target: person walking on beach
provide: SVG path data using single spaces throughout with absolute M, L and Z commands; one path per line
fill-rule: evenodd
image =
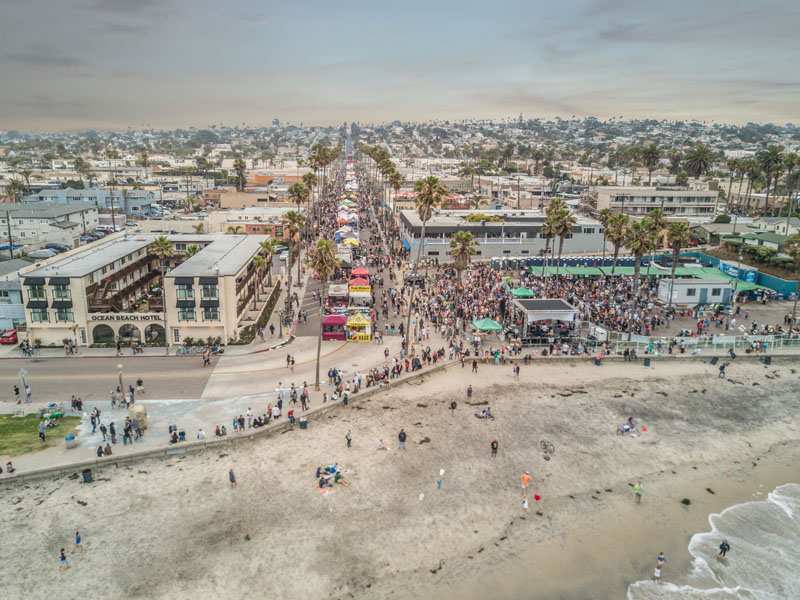
M 498 441 L 496 439 L 491 441 L 490 445 L 491 451 L 491 457 L 494 458 L 497 456 L 498 449 L 499 445 Z
M 80 532 L 76 529 L 74 541 L 75 546 L 75 550 L 81 554 L 83 554 L 84 547 L 82 543 L 82 538 Z
M 233 488 L 237 486 L 237 482 L 235 474 L 233 469 L 232 466 L 229 470 L 229 476 L 230 486 Z
M 527 490 L 532 479 L 530 473 L 526 470 L 520 477 L 521 482 L 521 486 L 523 494 L 523 498 L 527 496 Z
M 65 553 L 65 549 L 61 547 L 59 554 L 59 570 L 63 571 L 69 569 L 69 564 Z
M 719 547 L 719 551 L 718 556 L 719 559 L 723 559 L 726 558 L 727 553 L 730 549 L 730 546 L 727 540 L 723 540 Z
M 402 427 L 398 435 L 398 448 L 402 450 L 404 450 L 407 437 L 406 433 Z
M 639 481 L 634 485 L 632 490 L 637 504 L 640 504 L 642 499 L 643 489 L 641 481 Z
M 472 364 L 472 373 L 477 373 L 478 371 L 478 365 L 477 360 L 473 359 Z
M 719 378 L 725 378 L 725 371 L 727 367 L 727 363 L 722 363 L 719 367 Z
M 351 448 L 352 441 L 352 437 L 351 432 L 349 429 L 345 435 L 346 445 L 347 448 Z
M 667 561 L 665 554 L 663 552 L 659 552 L 659 553 L 656 558 L 657 558 L 657 566 L 659 567 L 663 567 L 663 566 Z
M 473 389 L 471 385 L 469 385 L 467 389 L 467 398 L 469 401 L 472 397 L 473 393 Z

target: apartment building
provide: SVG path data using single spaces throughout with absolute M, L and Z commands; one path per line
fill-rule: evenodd
M 718 191 L 708 191 L 651 187 L 630 187 L 600 186 L 592 188 L 591 194 L 596 198 L 596 207 L 598 211 L 608 208 L 616 212 L 621 212 L 633 216 L 644 216 L 653 209 L 660 208 L 667 217 L 713 219 L 718 208 L 723 205 L 719 202 Z

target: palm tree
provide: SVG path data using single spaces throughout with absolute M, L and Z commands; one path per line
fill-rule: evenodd
M 164 327 L 166 335 L 166 353 L 169 354 L 170 339 L 169 330 L 167 323 L 167 310 L 165 290 L 165 279 L 168 261 L 174 254 L 174 249 L 170 241 L 164 236 L 159 236 L 154 241 L 150 249 L 153 255 L 159 259 L 159 266 L 161 273 L 161 280 L 160 284 L 164 314 Z
M 202 234 L 204 231 L 204 223 L 199 223 L 192 226 L 196 234 Z
M 242 229 L 243 229 L 241 225 L 236 225 L 232 226 L 228 226 L 225 233 L 234 235 L 242 233 Z
M 649 277 L 651 264 L 654 260 L 655 251 L 659 246 L 662 234 L 667 225 L 667 221 L 663 214 L 662 209 L 657 208 L 650 211 L 647 216 L 650 227 L 651 237 L 652 235 L 651 246 L 652 253 L 650 262 L 648 264 L 647 274 Z
M 246 173 L 246 163 L 241 157 L 237 157 L 234 162 L 235 183 L 237 191 L 242 192 L 244 191 L 247 182 Z
M 766 181 L 766 186 L 765 190 L 766 194 L 764 210 L 766 214 L 769 210 L 769 200 L 771 183 L 774 181 L 776 186 L 780 171 L 783 165 L 783 148 L 780 146 L 772 145 L 756 154 L 756 159 L 764 174 Z
M 636 292 L 638 297 L 640 290 L 640 277 L 641 258 L 651 249 L 652 239 L 651 225 L 648 218 L 645 218 L 634 222 L 627 228 L 624 243 L 625 247 L 629 249 L 634 256 L 635 260 L 634 267 L 634 274 L 636 285 Z
M 607 229 L 609 221 L 611 217 L 614 213 L 610 208 L 604 208 L 599 211 L 598 219 L 603 227 L 603 249 L 602 258 L 604 263 L 606 251 L 606 243 Z
M 672 251 L 672 259 L 671 278 L 668 305 L 668 309 L 672 303 L 672 292 L 674 284 L 676 268 L 678 263 L 679 256 L 682 248 L 688 244 L 690 236 L 690 232 L 688 224 L 684 222 L 674 222 L 669 224 L 667 232 L 668 243 Z
M 709 171 L 714 159 L 714 155 L 712 149 L 704 143 L 697 143 L 689 150 L 684 158 L 684 166 L 688 174 L 693 177 L 699 177 L 705 174 Z
M 199 246 L 195 244 L 190 244 L 186 249 L 186 258 L 190 258 L 198 253 L 200 250 Z
M 272 287 L 271 271 L 272 263 L 272 259 L 277 250 L 278 242 L 273 238 L 266 238 L 259 243 L 260 249 L 267 261 L 267 267 L 268 279 L 267 286 Z
M 611 275 L 614 275 L 617 264 L 619 251 L 625 242 L 629 219 L 628 216 L 622 213 L 614 213 L 609 220 L 607 228 L 607 239 L 612 242 L 613 250 L 613 262 Z
M 307 196 L 307 190 L 303 183 L 297 183 L 293 184 L 288 190 L 288 194 L 289 198 L 299 209 L 301 204 L 303 203 Z
M 447 194 L 447 190 L 441 183 L 439 179 L 433 176 L 429 176 L 425 178 L 417 181 L 415 185 L 416 196 L 415 201 L 416 209 L 421 222 L 421 235 L 414 269 L 415 273 L 419 266 L 425 241 L 426 223 L 432 216 L 434 208 L 440 205 Z M 410 338 L 410 325 L 411 315 L 416 285 L 412 285 L 405 333 L 406 339 L 406 350 L 411 349 L 408 341 Z
M 258 255 L 252 260 L 256 270 L 256 276 L 257 280 L 256 289 L 254 295 L 253 306 L 253 310 L 257 310 L 257 302 L 259 298 L 262 287 L 263 277 L 263 271 L 266 265 L 266 260 L 262 255 Z
M 554 212 L 553 214 L 548 213 L 542 226 L 541 234 L 545 237 L 545 245 L 543 253 L 542 276 L 544 276 L 546 268 L 548 264 L 548 255 L 550 252 L 551 239 L 552 241 L 558 234 L 557 232 L 558 228 L 557 219 Z
M 291 245 L 291 249 L 294 255 L 294 259 L 297 263 L 297 276 L 298 282 L 300 281 L 301 245 L 301 240 L 300 233 L 305 225 L 306 220 L 303 214 L 297 211 L 292 210 L 285 213 L 282 218 L 285 227 L 289 235 L 288 235 Z M 288 268 L 289 286 L 287 293 L 291 290 L 291 261 Z
M 555 236 L 559 238 L 558 255 L 556 269 L 556 275 L 559 274 L 563 246 L 566 238 L 572 234 L 573 228 L 576 224 L 577 220 L 566 205 L 561 199 L 557 199 L 552 202 L 548 208 L 548 212 L 553 211 L 554 229 Z
M 330 240 L 322 239 L 317 241 L 316 245 L 311 254 L 311 267 L 317 274 L 321 282 L 323 298 L 323 307 L 327 293 L 327 281 L 339 265 L 339 261 L 335 244 Z M 322 324 L 319 330 L 316 360 L 315 390 L 320 390 L 320 363 L 322 332 Z
M 7 184 L 5 190 L 7 195 L 13 198 L 15 203 L 19 202 L 25 193 L 26 189 L 25 185 L 23 181 L 15 178 L 10 180 Z
M 473 256 L 477 253 L 477 246 L 472 233 L 464 231 L 458 231 L 451 237 L 450 244 L 450 253 L 453 259 L 455 268 L 458 274 L 459 287 L 461 285 L 462 273 L 469 265 Z
M 305 186 L 309 193 L 309 198 L 313 199 L 313 189 L 318 184 L 318 180 L 315 174 L 311 172 L 307 172 L 302 177 L 302 182 L 304 186 Z
M 400 190 L 404 181 L 404 177 L 400 173 L 395 170 L 389 177 L 389 181 L 390 187 L 394 190 L 395 194 Z
M 642 161 L 642 163 L 648 172 L 648 186 L 651 185 L 653 171 L 657 168 L 661 157 L 661 151 L 655 143 L 650 143 L 641 150 L 640 154 Z

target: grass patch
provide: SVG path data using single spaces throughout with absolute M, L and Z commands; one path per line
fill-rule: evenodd
M 47 430 L 46 441 L 44 445 L 38 439 L 38 425 L 40 420 L 36 414 L 22 417 L 17 417 L 10 415 L 0 415 L 0 455 L 18 456 L 62 443 L 66 434 L 74 430 L 80 422 L 80 417 L 64 417 L 60 419 L 58 426 Z

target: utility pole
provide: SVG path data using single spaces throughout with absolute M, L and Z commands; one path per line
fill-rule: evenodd
M 8 210 L 6 210 L 7 230 L 9 248 L 10 258 L 13 259 L 14 257 L 13 247 L 13 243 L 11 231 L 10 214 Z

